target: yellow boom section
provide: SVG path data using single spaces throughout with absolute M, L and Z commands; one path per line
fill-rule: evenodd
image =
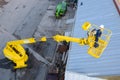
M 43 38 L 39 38 L 37 41 L 35 38 L 31 38 L 19 40 L 16 40 L 8 42 L 10 44 L 17 44 L 15 45 L 19 44 L 23 44 L 34 43 L 38 41 L 46 41 L 46 37 L 41 37 Z
M 58 42 L 64 41 L 69 42 L 75 42 L 81 45 L 88 45 L 88 40 L 85 38 L 75 38 L 66 36 L 56 35 L 52 37 L 54 38 L 53 39 Z

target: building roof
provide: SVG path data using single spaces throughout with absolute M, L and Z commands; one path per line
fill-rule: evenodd
M 69 52 L 68 60 L 67 62 L 66 71 L 75 72 L 83 74 L 90 76 L 105 76 L 116 75 L 120 75 L 120 41 L 119 43 L 120 37 L 120 17 L 115 6 L 113 2 L 113 0 L 79 0 L 78 2 L 78 6 L 76 14 L 76 18 L 74 27 L 75 27 L 73 31 L 73 37 L 87 37 L 86 32 L 81 29 L 81 26 L 84 22 L 88 21 L 95 24 L 99 25 L 104 24 L 106 29 L 107 28 L 110 29 L 112 32 L 112 36 L 109 44 L 103 53 L 101 57 L 102 58 L 96 59 L 87 54 L 87 51 L 88 47 L 86 46 L 80 46 L 79 44 L 75 43 L 71 43 L 71 48 Z M 81 1 L 84 4 L 82 5 L 81 6 Z

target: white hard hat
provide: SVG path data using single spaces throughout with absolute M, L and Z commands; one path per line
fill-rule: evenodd
M 104 29 L 104 25 L 99 25 L 101 26 L 99 27 Z

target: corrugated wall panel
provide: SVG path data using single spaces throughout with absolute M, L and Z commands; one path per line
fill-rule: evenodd
M 86 21 L 88 21 L 95 24 L 99 25 L 104 24 L 106 28 L 108 28 L 112 30 L 112 36 L 110 42 L 108 46 L 103 53 L 103 54 L 100 59 L 96 59 L 87 54 L 87 48 L 89 47 L 84 46 L 80 46 L 76 43 L 72 43 L 71 46 L 71 50 L 69 52 L 68 60 L 66 70 L 67 71 L 75 72 L 85 74 L 91 76 L 98 76 L 115 75 L 120 75 L 120 17 L 113 2 L 113 0 L 79 0 L 78 2 L 78 6 L 75 23 L 75 27 L 73 31 L 73 36 L 76 37 L 87 37 L 86 32 L 81 29 L 81 25 Z M 83 4 L 81 7 L 81 2 L 83 2 Z

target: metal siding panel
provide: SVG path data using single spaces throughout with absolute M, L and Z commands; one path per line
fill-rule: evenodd
M 102 58 L 96 59 L 87 54 L 87 47 L 79 46 L 78 44 L 74 43 L 71 44 L 71 50 L 69 52 L 68 60 L 66 70 L 69 71 L 81 73 L 91 76 L 97 76 L 114 75 L 120 75 L 120 40 L 120 17 L 114 5 L 113 0 L 86 0 L 82 1 L 83 3 L 82 7 L 81 4 L 80 6 L 81 0 L 79 0 L 78 5 L 77 13 L 76 15 L 75 26 L 73 34 L 74 37 L 86 37 L 86 32 L 81 29 L 82 22 L 89 21 L 98 25 L 103 24 L 106 26 L 104 27 L 111 29 L 113 34 L 112 35 L 110 42 L 108 46 L 101 57 Z

